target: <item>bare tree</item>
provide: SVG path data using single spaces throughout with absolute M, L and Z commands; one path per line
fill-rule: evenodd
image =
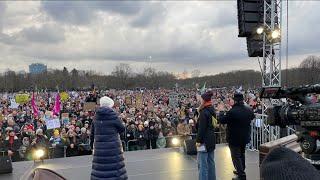
M 302 76 L 303 81 L 307 82 L 309 84 L 319 83 L 320 78 L 319 74 L 320 70 L 320 57 L 314 56 L 309 56 L 305 59 L 304 59 L 300 65 L 300 67 L 302 71 L 306 76 Z

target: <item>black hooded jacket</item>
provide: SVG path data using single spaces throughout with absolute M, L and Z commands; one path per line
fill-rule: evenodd
M 219 122 L 223 124 L 227 124 L 227 140 L 230 145 L 237 146 L 243 146 L 250 142 L 251 125 L 251 121 L 255 118 L 254 114 L 250 107 L 248 107 L 242 103 L 236 103 L 232 108 L 231 110 L 226 113 L 226 115 L 220 115 L 219 120 Z
M 207 152 L 211 152 L 215 150 L 215 133 L 214 128 L 212 122 L 212 116 L 216 116 L 214 108 L 212 106 L 208 106 L 200 110 L 200 114 L 198 120 L 198 130 L 197 135 L 196 142 L 202 144 L 204 143 L 206 147 L 207 151 Z

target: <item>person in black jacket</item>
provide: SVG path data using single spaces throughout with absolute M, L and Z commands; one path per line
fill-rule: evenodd
M 245 99 L 241 93 L 234 93 L 234 99 L 235 103 L 230 111 L 220 116 L 219 120 L 221 124 L 227 124 L 227 139 L 231 153 L 233 163 L 236 170 L 234 173 L 237 174 L 237 177 L 232 179 L 246 180 L 245 167 L 245 147 L 250 141 L 251 126 L 251 122 L 255 117 L 253 112 L 250 107 L 246 106 L 243 101 Z
M 146 145 L 145 135 L 145 131 L 143 126 L 141 123 L 138 127 L 137 136 L 137 142 L 138 150 L 144 150 Z
M 96 111 L 96 115 L 95 119 L 92 123 L 92 127 L 90 140 L 91 149 L 93 149 L 93 160 L 92 165 L 91 180 L 103 180 L 107 179 L 126 180 L 128 179 L 127 172 L 125 166 L 122 145 L 119 134 L 125 130 L 125 126 L 123 125 L 115 111 L 112 108 L 114 104 L 113 100 L 108 97 L 102 97 L 100 100 L 100 108 Z
M 201 96 L 202 100 L 202 104 L 199 109 L 200 113 L 198 120 L 198 130 L 196 140 L 196 145 L 198 149 L 198 160 L 199 176 L 199 180 L 214 180 L 216 179 L 215 168 L 214 156 L 215 144 L 215 138 L 214 129 L 212 121 L 212 116 L 216 117 L 215 116 L 215 111 L 212 105 L 212 103 L 211 99 L 213 95 L 213 93 L 211 92 L 207 92 L 202 95 Z

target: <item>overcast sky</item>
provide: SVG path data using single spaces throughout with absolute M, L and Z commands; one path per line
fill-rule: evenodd
M 121 2 L 111 1 L 83 2 L 79 1 L 63 2 L 44 1 L 12 2 L 0 1 L 0 72 L 8 68 L 15 70 L 28 70 L 28 65 L 33 62 L 39 62 L 47 64 L 51 68 L 61 68 L 65 66 L 70 69 L 75 68 L 85 70 L 94 70 L 106 74 L 110 73 L 116 64 L 123 63 L 128 63 L 137 71 L 141 71 L 144 67 L 149 66 L 162 70 L 173 72 L 191 71 L 195 69 L 200 69 L 203 75 L 242 69 L 258 69 L 259 65 L 256 58 L 247 58 L 246 40 L 238 37 L 236 0 L 216 1 L 152 1 L 127 1 Z M 320 33 L 320 1 L 291 1 L 289 8 L 289 40 L 290 66 L 297 66 L 308 54 L 320 55 L 320 45 L 319 41 Z

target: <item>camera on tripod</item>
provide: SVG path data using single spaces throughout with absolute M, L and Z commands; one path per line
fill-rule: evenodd
M 312 96 L 320 94 L 320 84 L 316 84 L 318 85 L 313 85 L 300 87 L 296 87 L 284 89 L 277 87 L 263 88 L 260 93 L 260 98 L 277 99 L 282 99 L 286 98 L 287 102 L 281 105 L 277 105 L 267 109 L 266 114 L 268 115 L 267 122 L 270 125 L 275 126 L 279 126 L 283 128 L 290 125 L 296 125 L 297 129 L 296 133 L 299 138 L 298 140 L 306 158 L 320 162 L 320 145 L 316 145 L 320 143 L 320 103 L 313 100 Z

